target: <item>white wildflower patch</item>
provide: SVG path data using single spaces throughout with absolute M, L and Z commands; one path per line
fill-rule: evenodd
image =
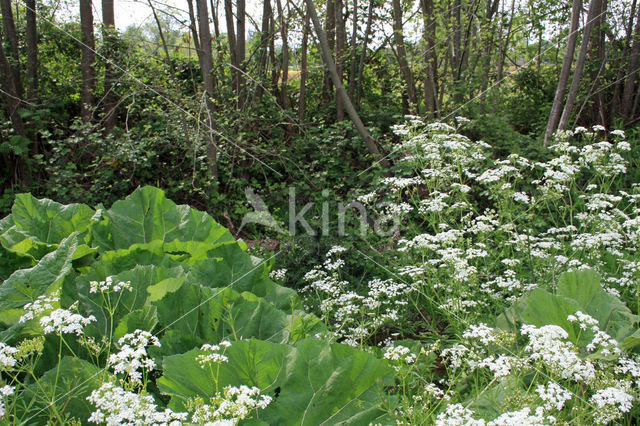
M 82 335 L 84 327 L 89 324 L 98 320 L 92 315 L 85 317 L 83 316 L 65 309 L 57 309 L 40 318 L 40 324 L 43 328 L 44 334 L 55 333 L 60 335 L 65 334 L 74 334 L 78 336 Z
M 275 270 L 270 272 L 269 275 L 270 278 L 279 281 L 283 281 L 285 278 L 287 273 L 287 269 L 283 268 L 281 269 Z
M 111 354 L 108 360 L 108 364 L 116 374 L 125 374 L 133 384 L 142 384 L 144 373 L 152 371 L 156 366 L 155 361 L 147 355 L 147 347 L 152 346 L 161 347 L 160 343 L 157 338 L 147 331 L 138 329 L 131 333 L 127 334 L 118 340 L 118 345 L 121 347 L 119 353 Z
M 36 318 L 42 314 L 54 310 L 54 305 L 59 302 L 59 298 L 54 296 L 52 297 L 44 295 L 38 297 L 35 301 L 28 303 L 23 306 L 25 313 L 20 317 L 19 322 L 22 323 Z
M 184 424 L 188 417 L 188 413 L 177 413 L 169 409 L 159 410 L 152 396 L 125 390 L 110 382 L 106 382 L 98 389 L 93 391 L 87 400 L 97 407 L 88 419 L 89 423 L 105 424 L 109 426 L 117 426 L 125 424 L 132 425 L 139 425 L 178 426 Z
M 222 393 L 217 393 L 215 397 L 211 398 L 206 402 L 201 399 L 195 399 L 190 403 L 194 407 L 191 419 L 193 423 L 200 424 L 236 424 L 241 420 L 248 418 L 253 411 L 266 408 L 271 403 L 272 399 L 270 396 L 261 394 L 260 388 L 242 385 L 238 387 L 230 386 L 225 387 Z
M 554 409 L 559 411 L 563 409 L 567 401 L 571 400 L 573 396 L 571 392 L 554 382 L 551 382 L 546 385 L 538 385 L 536 388 L 536 392 L 545 403 L 545 409 L 550 410 Z
M 113 276 L 107 276 L 104 281 L 90 281 L 90 293 L 99 293 L 118 292 L 124 290 L 132 291 L 131 281 L 126 282 L 122 281 L 114 282 Z
M 0 342 L 0 369 L 7 369 L 15 366 L 17 361 L 14 356 L 19 352 L 17 349 L 2 342 Z
M 205 344 L 201 347 L 201 351 L 204 351 L 205 353 L 197 356 L 196 359 L 201 366 L 204 367 L 213 364 L 225 363 L 228 362 L 228 357 L 224 355 L 224 350 L 232 345 L 229 341 L 223 340 L 217 345 Z
M 629 412 L 633 405 L 634 397 L 632 396 L 624 390 L 616 387 L 607 387 L 607 388 L 599 390 L 590 398 L 590 402 L 595 405 L 598 409 L 594 416 L 594 420 L 599 424 L 607 424 L 619 418 L 625 413 Z
M 406 347 L 401 345 L 391 346 L 386 349 L 383 357 L 388 360 L 400 362 L 408 364 L 414 363 L 416 359 L 416 354 L 411 353 L 410 349 Z

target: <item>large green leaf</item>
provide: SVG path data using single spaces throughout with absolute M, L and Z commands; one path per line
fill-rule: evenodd
M 101 247 L 108 250 L 126 248 L 138 243 L 148 243 L 158 239 L 165 242 L 182 241 L 198 241 L 210 243 L 229 241 L 235 240 L 228 230 L 220 225 L 208 214 L 193 209 L 185 205 L 177 205 L 166 198 L 162 190 L 152 187 L 144 187 L 138 189 L 125 199 L 114 203 L 111 209 L 104 213 L 104 220 L 95 226 L 94 233 L 94 240 Z
M 65 276 L 71 271 L 71 262 L 77 246 L 77 235 L 74 233 L 62 242 L 56 251 L 48 254 L 35 266 L 31 268 L 19 270 L 13 273 L 5 282 L 0 285 L 0 311 L 15 308 L 20 308 L 29 302 L 34 301 L 37 297 L 46 293 L 48 289 L 60 284 Z
M 218 374 L 218 388 L 228 385 L 246 384 L 259 387 L 266 393 L 274 396 L 273 402 L 264 410 L 259 413 L 260 419 L 276 425 L 369 424 L 383 415 L 382 402 L 386 397 L 382 386 L 391 376 L 393 371 L 386 363 L 370 354 L 345 345 L 328 343 L 318 340 L 308 339 L 300 342 L 294 347 L 253 340 L 235 342 L 225 353 L 230 362 L 221 364 Z M 215 383 L 212 371 L 201 367 L 196 360 L 199 350 L 194 350 L 184 354 L 166 357 L 164 361 L 164 376 L 158 380 L 159 390 L 172 396 L 171 406 L 181 407 L 187 399 L 195 396 L 210 397 L 215 393 Z
M 497 324 L 503 328 L 513 331 L 514 321 L 519 320 L 539 327 L 549 324 L 559 325 L 566 330 L 573 341 L 582 345 L 588 343 L 594 336 L 590 330 L 580 333 L 576 326 L 567 320 L 568 316 L 578 311 L 588 314 L 597 320 L 600 328 L 626 347 L 631 348 L 640 342 L 632 336 L 637 329 L 637 325 L 640 317 L 633 314 L 627 306 L 617 297 L 605 291 L 601 286 L 598 274 L 590 270 L 582 270 L 563 273 L 558 280 L 557 290 L 555 294 L 540 288 L 534 290 L 517 301 L 515 306 L 507 311 L 498 318 Z M 576 341 L 580 334 L 580 342 Z
M 12 210 L 12 219 L 18 230 L 26 233 L 43 243 L 52 244 L 57 244 L 74 232 L 83 233 L 90 227 L 95 211 L 91 208 L 83 204 L 77 204 L 63 205 L 48 199 L 38 200 L 30 194 L 17 194 Z

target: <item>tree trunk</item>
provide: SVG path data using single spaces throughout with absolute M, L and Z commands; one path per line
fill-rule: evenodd
M 238 71 L 237 69 L 238 87 L 239 108 L 243 109 L 246 102 L 246 83 L 244 74 L 245 66 L 245 59 L 246 43 L 245 39 L 246 35 L 245 25 L 246 19 L 246 13 L 245 0 L 237 0 L 236 19 L 237 26 L 236 39 L 236 56 Z
M 114 63 L 116 59 L 117 40 L 115 24 L 114 4 L 114 0 L 102 0 L 103 32 L 103 41 L 105 49 L 105 97 L 104 101 L 105 117 L 104 122 L 107 132 L 114 128 L 117 122 L 117 110 L 118 99 L 114 91 L 115 75 Z
M 267 69 L 267 64 L 269 41 L 271 37 L 270 23 L 272 15 L 272 12 L 270 0 L 263 0 L 263 5 L 262 20 L 260 40 L 260 50 L 258 58 L 258 68 L 257 72 L 259 84 L 256 89 L 256 97 L 255 102 L 260 102 L 264 90 L 263 85 L 265 84 Z
M 81 48 L 82 56 L 81 60 L 82 82 L 81 105 L 81 117 L 84 124 L 91 122 L 94 108 L 95 74 L 95 42 L 93 30 L 92 0 L 79 0 L 82 38 L 82 44 Z
M 437 94 L 437 58 L 435 50 L 436 45 L 435 36 L 436 24 L 433 6 L 433 0 L 421 0 L 420 3 L 423 15 L 425 48 L 424 59 L 425 63 L 424 94 L 425 112 L 430 117 L 435 117 L 438 113 L 439 108 Z
M 279 17 L 281 37 L 282 39 L 282 72 L 280 94 L 280 105 L 285 110 L 289 109 L 288 90 L 287 92 L 288 80 L 289 59 L 288 38 L 288 24 L 285 18 L 284 10 L 281 3 L 281 0 L 276 0 Z
M 217 148 L 213 134 L 215 109 L 214 104 L 215 87 L 213 73 L 213 66 L 211 36 L 209 24 L 209 20 L 208 9 L 206 0 L 196 0 L 196 4 L 199 28 L 201 52 L 200 56 L 202 60 L 200 64 L 204 84 L 206 93 L 206 102 L 208 111 L 209 123 L 209 139 L 206 150 L 209 170 L 213 178 L 218 181 L 217 152 Z
M 568 124 L 578 92 L 590 43 L 591 39 L 591 30 L 595 21 L 600 13 L 600 0 L 591 0 L 590 3 L 586 23 L 584 27 L 582 40 L 576 64 L 572 81 L 560 120 L 558 127 L 559 130 L 565 130 Z
M 309 26 L 309 14 L 306 10 L 303 20 L 303 31 L 301 51 L 300 87 L 298 113 L 298 122 L 301 124 L 305 123 L 306 107 L 306 87 L 308 68 L 307 52 L 308 48 L 308 38 L 310 29 Z
M 199 62 L 201 62 L 200 53 L 201 55 L 201 50 L 197 28 L 197 23 L 194 10 L 193 4 L 193 0 L 187 0 L 188 6 L 188 10 L 190 21 L 190 26 L 189 26 L 195 49 L 198 56 Z
M 582 4 L 581 0 L 573 0 L 570 29 L 567 46 L 565 52 L 561 71 L 556 92 L 545 131 L 544 140 L 545 145 L 556 130 L 559 121 L 565 93 L 571 71 L 571 67 L 573 59 L 577 37 L 578 27 Z
M 325 33 L 327 37 L 329 49 L 329 51 L 333 56 L 335 45 L 335 28 L 336 24 L 335 11 L 335 5 L 334 0 L 327 0 L 326 5 Z M 333 90 L 332 78 L 327 69 L 324 79 L 323 96 L 322 101 L 324 105 L 328 104 L 329 100 L 331 97 Z
M 13 81 L 18 98 L 23 99 L 23 92 L 22 77 L 20 63 L 19 46 L 13 12 L 10 0 L 0 0 L 0 9 L 2 13 L 2 17 L 5 34 L 11 48 L 11 53 L 12 61 L 9 63 L 11 72 L 13 76 Z
M 405 81 L 406 91 L 410 105 L 411 114 L 417 114 L 417 102 L 416 89 L 412 72 L 407 61 L 407 55 L 404 43 L 403 28 L 403 21 L 401 4 L 400 0 L 392 0 L 393 8 L 393 23 L 394 39 L 396 46 L 398 62 Z
M 621 105 L 621 113 L 626 122 L 630 120 L 630 113 L 632 110 L 635 81 L 638 74 L 638 66 L 640 63 L 640 8 L 638 8 L 632 46 L 626 73 L 626 78 L 622 92 Z
M 27 61 L 27 99 L 31 102 L 37 101 L 38 97 L 38 89 L 39 85 L 38 78 L 38 39 L 37 32 L 36 9 L 36 0 L 25 0 L 26 12 L 26 27 Z
M 341 83 L 343 83 L 344 65 L 344 56 L 345 34 L 345 30 L 342 0 L 335 0 L 336 42 L 336 69 Z M 343 103 L 339 96 L 336 94 L 335 98 L 336 102 L 336 121 L 344 121 L 344 108 Z
M 626 27 L 626 35 L 622 52 L 619 62 L 618 71 L 616 78 L 616 82 L 613 96 L 610 103 L 610 121 L 609 125 L 613 126 L 615 118 L 617 118 L 618 112 L 620 108 L 621 99 L 623 88 L 625 84 L 625 68 L 626 60 L 628 57 L 630 47 L 633 34 L 635 11 L 636 13 L 637 0 L 633 0 L 630 9 L 628 23 Z
M 235 93 L 239 95 L 239 87 L 238 85 L 239 81 L 238 77 L 239 77 L 238 71 L 239 65 L 237 57 L 237 45 L 234 27 L 234 21 L 232 0 L 225 0 L 225 16 L 227 28 L 227 33 L 230 55 L 232 82 L 232 87 Z
M 376 156 L 381 155 L 374 140 L 364 125 L 352 104 L 339 78 L 332 56 L 327 36 L 323 30 L 312 0 L 305 0 L 310 17 L 312 21 L 320 43 L 320 48 L 325 64 L 329 70 L 333 83 L 337 88 L 338 95 L 342 98 L 346 110 L 349 116 L 371 153 Z M 388 165 L 385 159 L 383 158 L 379 160 L 382 165 L 386 167 Z
M 5 54 L 4 48 L 0 48 L 0 61 L 1 81 L 2 84 L 7 106 L 7 115 L 12 124 L 13 129 L 15 134 L 21 136 L 25 135 L 24 123 L 18 112 L 21 105 L 21 99 L 18 95 L 13 75 L 9 61 Z M 0 31 L 0 47 L 4 47 L 4 41 L 2 31 Z
M 369 3 L 367 20 L 361 54 L 358 66 L 357 82 L 357 86 L 356 105 L 357 110 L 359 111 L 361 107 L 361 100 L 363 88 L 363 76 L 364 68 L 367 56 L 368 45 L 370 36 L 373 18 L 373 13 L 375 5 L 375 0 L 370 0 Z
M 354 0 L 353 9 L 352 25 L 351 44 L 350 68 L 349 77 L 349 96 L 353 103 L 355 93 L 355 84 L 357 68 L 357 64 L 356 60 L 357 56 L 357 42 L 358 8 L 358 0 Z

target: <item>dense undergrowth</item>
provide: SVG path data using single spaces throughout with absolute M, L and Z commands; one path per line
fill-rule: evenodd
M 145 186 L 109 208 L 59 204 L 19 194 L 8 217 L 0 221 L 0 320 L 1 416 L 10 423 L 132 422 L 165 424 L 249 421 L 272 424 L 470 424 L 633 423 L 638 414 L 637 400 L 640 384 L 639 331 L 640 217 L 637 158 L 624 133 L 582 128 L 558 135 L 554 143 L 531 159 L 519 154 L 505 155 L 486 143 L 471 139 L 474 124 L 458 117 L 456 127 L 412 118 L 394 129 L 398 142 L 393 148 L 393 168 L 386 174 L 377 167 L 350 182 L 308 176 L 313 184 L 332 182 L 330 192 L 304 196 L 318 202 L 307 218 L 314 228 L 322 223 L 322 201 L 333 196 L 360 201 L 378 227 L 363 230 L 355 210 L 348 214 L 343 235 L 336 220 L 331 218 L 328 235 L 263 233 L 280 244 L 270 251 L 258 246 L 250 249 L 205 213 L 172 203 L 160 190 Z M 267 202 L 277 218 L 284 198 L 275 192 Z

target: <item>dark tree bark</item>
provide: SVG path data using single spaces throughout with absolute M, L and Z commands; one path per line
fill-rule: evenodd
M 105 115 L 104 122 L 105 128 L 108 132 L 115 127 L 117 122 L 117 112 L 118 98 L 114 90 L 115 80 L 115 69 L 114 64 L 116 60 L 117 40 L 115 24 L 114 4 L 114 0 L 102 0 L 103 32 L 103 36 L 105 63 L 105 86 L 104 105 Z
M 3 88 L 5 100 L 8 108 L 7 111 L 7 115 L 12 124 L 13 129 L 16 135 L 23 136 L 25 135 L 24 124 L 22 119 L 18 112 L 21 105 L 21 99 L 18 94 L 15 84 L 14 78 L 9 61 L 5 53 L 4 48 L 0 48 L 0 61 L 1 81 Z M 4 47 L 4 38 L 1 30 L 0 33 L 0 47 Z
M 364 67 L 366 62 L 369 39 L 370 34 L 373 20 L 373 13 L 375 5 L 375 0 L 370 0 L 369 3 L 367 20 L 361 54 L 358 66 L 357 82 L 355 84 L 357 85 L 356 106 L 357 110 L 359 111 L 361 107 L 361 102 L 363 87 L 363 77 Z
M 620 107 L 622 92 L 625 82 L 625 69 L 626 61 L 628 57 L 633 34 L 635 11 L 636 13 L 637 0 L 633 0 L 631 4 L 628 22 L 626 28 L 626 34 L 622 54 L 619 61 L 618 72 L 616 78 L 616 82 L 613 96 L 610 103 L 610 121 L 609 125 L 612 126 L 614 121 L 618 114 Z
M 258 57 L 258 71 L 257 69 L 259 83 L 256 89 L 256 97 L 255 101 L 258 102 L 261 100 L 264 90 L 263 85 L 265 82 L 267 70 L 267 65 L 269 42 L 271 35 L 271 29 L 270 24 L 272 16 L 271 0 L 263 0 L 263 7 L 260 41 L 260 51 Z
M 231 67 L 232 83 L 232 87 L 237 95 L 239 92 L 239 72 L 238 74 L 239 64 L 237 54 L 238 51 L 234 26 L 234 20 L 232 0 L 225 0 L 224 4 L 225 6 L 225 16 L 227 28 L 227 35 L 229 47 Z
M 310 29 L 309 26 L 309 16 L 308 11 L 306 11 L 303 20 L 303 33 L 301 45 L 300 87 L 298 113 L 298 122 L 301 124 L 305 122 L 306 108 L 306 87 L 308 68 L 308 61 L 307 56 L 308 52 L 308 38 Z
M 556 130 L 559 121 L 565 93 L 571 71 L 577 38 L 579 20 L 582 4 L 582 0 L 573 0 L 570 26 L 567 46 L 565 52 L 561 71 L 554 99 L 547 124 L 544 137 L 544 144 L 546 144 Z
M 289 109 L 289 103 L 287 86 L 288 86 L 289 53 L 288 44 L 288 23 L 285 17 L 285 13 L 280 0 L 276 0 L 279 18 L 281 36 L 282 40 L 282 72 L 280 94 L 280 104 L 283 109 Z
M 94 107 L 95 75 L 95 40 L 93 30 L 92 0 L 79 0 L 81 24 L 82 40 L 81 52 L 82 51 L 81 65 L 82 77 L 81 110 L 81 117 L 84 124 L 91 122 Z
M 212 133 L 215 125 L 214 118 L 215 108 L 214 103 L 215 89 L 215 85 L 213 73 L 213 66 L 211 36 L 209 25 L 209 17 L 207 4 L 206 0 L 196 0 L 196 5 L 199 29 L 201 51 L 200 55 L 201 59 L 200 65 L 206 93 L 206 102 L 208 111 L 209 123 L 209 140 L 207 146 L 207 150 L 208 167 L 211 174 L 217 181 L 218 178 L 217 155 L 217 147 Z
M 422 10 L 424 26 L 425 54 L 424 55 L 425 66 L 424 89 L 424 94 L 425 112 L 430 117 L 434 117 L 438 115 L 439 108 L 437 95 L 438 91 L 437 72 L 436 40 L 435 35 L 436 23 L 433 6 L 433 0 L 421 0 L 420 4 Z
M 237 25 L 236 40 L 236 57 L 238 70 L 237 71 L 238 87 L 237 92 L 239 100 L 239 107 L 243 109 L 246 102 L 246 83 L 244 73 L 245 68 L 246 44 L 245 38 L 246 36 L 246 13 L 245 0 L 237 0 L 236 21 Z
M 335 45 L 335 28 L 336 24 L 335 9 L 335 5 L 334 0 L 327 0 L 326 5 L 325 33 L 327 38 L 329 50 L 333 56 Z M 332 79 L 327 69 L 325 74 L 322 100 L 324 105 L 328 104 L 329 100 L 332 97 L 333 87 Z
M 189 17 L 190 19 L 190 26 L 189 26 L 194 45 L 197 55 L 198 55 L 199 63 L 201 62 L 200 53 L 201 55 L 201 50 L 197 28 L 197 22 L 196 18 L 193 4 L 193 0 L 187 0 Z
M 345 33 L 345 26 L 343 16 L 343 9 L 342 0 L 335 0 L 335 6 L 336 38 L 336 70 L 341 83 L 343 83 L 344 65 L 344 57 Z M 336 101 L 336 121 L 344 121 L 344 108 L 342 100 L 336 93 L 335 99 Z
M 11 49 L 11 61 L 9 62 L 11 73 L 13 76 L 13 83 L 15 87 L 15 92 L 20 99 L 23 99 L 23 89 L 22 76 L 20 64 L 20 59 L 18 38 L 10 0 L 0 0 L 0 10 L 2 13 L 2 17 L 5 34 Z
M 558 130 L 565 130 L 568 124 L 575 102 L 578 92 L 591 39 L 591 31 L 595 21 L 600 13 L 600 0 L 591 0 L 585 26 L 583 30 L 583 36 L 576 64 L 572 81 L 558 126 Z
M 411 112 L 417 115 L 417 100 L 416 89 L 412 71 L 409 66 L 407 59 L 407 55 L 404 43 L 402 10 L 400 0 L 393 0 L 393 25 L 394 37 L 399 65 L 404 78 Z
M 337 93 L 342 99 L 344 103 L 346 111 L 351 119 L 370 152 L 378 157 L 380 153 L 374 140 L 364 125 L 352 104 L 339 78 L 331 52 L 328 40 L 319 19 L 312 0 L 305 0 L 310 17 L 313 24 L 320 43 L 320 48 L 325 64 L 329 70 L 333 83 L 337 89 Z M 383 166 L 387 166 L 387 162 L 383 158 L 379 160 Z
M 626 77 L 622 93 L 620 109 L 622 115 L 625 121 L 629 121 L 631 117 L 630 111 L 632 111 L 635 82 L 638 74 L 638 66 L 640 63 L 640 7 L 636 14 L 636 22 L 628 65 L 627 66 Z
M 350 64 L 349 79 L 349 96 L 353 103 L 355 92 L 355 84 L 357 68 L 357 36 L 358 14 L 358 0 L 354 0 L 353 6 L 352 23 L 351 46 Z
M 27 55 L 27 99 L 31 102 L 35 102 L 38 98 L 38 90 L 39 86 L 38 75 L 38 38 L 37 31 L 36 8 L 36 0 L 25 0 L 26 12 L 26 33 Z

